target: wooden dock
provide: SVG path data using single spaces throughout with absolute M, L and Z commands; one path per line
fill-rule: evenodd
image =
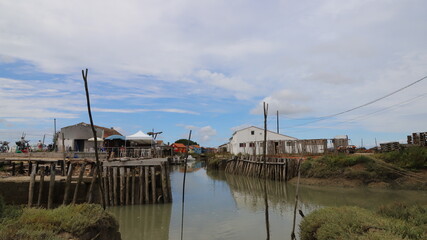
M 64 158 L 61 153 L 61 158 L 42 156 L 10 156 L 0 155 L 0 163 L 7 172 L 7 176 L 0 177 L 0 183 L 14 181 L 28 183 L 28 206 L 43 206 L 50 208 L 62 204 L 67 204 L 100 202 L 101 196 L 96 179 L 96 166 L 93 158 Z M 171 188 L 169 174 L 169 166 L 166 158 L 118 158 L 101 162 L 101 183 L 104 190 L 104 197 L 107 206 L 167 203 L 172 202 Z

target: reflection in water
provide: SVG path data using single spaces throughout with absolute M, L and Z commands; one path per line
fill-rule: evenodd
M 265 239 L 265 227 L 263 187 L 262 180 L 242 176 L 230 175 L 220 171 L 206 171 L 198 166 L 193 166 L 194 170 L 187 173 L 186 188 L 186 205 L 184 235 L 186 239 L 243 239 L 247 240 L 256 239 Z M 123 240 L 146 239 L 180 239 L 181 193 L 183 175 L 177 166 L 171 174 L 172 191 L 174 202 L 169 204 L 116 207 L 108 209 L 118 217 Z M 418 202 L 427 204 L 427 192 L 413 191 L 400 191 L 380 190 L 364 188 L 340 188 L 299 186 L 299 207 L 306 215 L 317 208 L 328 206 L 353 205 L 370 208 L 396 201 L 401 201 L 411 203 Z M 270 225 L 271 239 L 290 239 L 293 217 L 293 209 L 295 198 L 295 186 L 281 182 L 268 181 L 267 186 L 270 214 Z M 297 225 L 301 221 L 301 217 L 297 215 Z
M 123 239 L 141 240 L 145 239 L 168 240 L 169 238 L 169 230 L 171 215 L 172 204 L 151 204 L 147 205 L 139 205 L 119 207 L 114 207 L 107 209 L 111 212 L 119 219 L 120 231 Z

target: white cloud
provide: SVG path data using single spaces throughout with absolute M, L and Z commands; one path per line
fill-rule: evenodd
M 310 99 L 301 93 L 296 93 L 286 89 L 284 89 L 273 94 L 265 98 L 261 101 L 258 104 L 255 108 L 251 110 L 251 114 L 264 114 L 264 101 L 268 106 L 268 115 L 275 115 L 278 110 L 279 114 L 292 115 L 292 114 L 305 113 L 310 111 L 310 107 L 304 104 Z
M 184 126 L 186 129 L 191 130 L 192 130 L 192 139 L 193 139 L 200 144 L 207 144 L 217 135 L 217 131 L 213 128 L 210 126 L 205 126 L 201 127 L 190 125 L 185 125 L 187 126 L 181 125 L 179 126 Z
M 126 113 L 152 111 L 192 114 L 198 111 L 175 108 L 171 101 L 154 101 L 166 99 L 199 102 L 201 98 L 210 103 L 212 99 L 232 99 L 235 108 L 252 109 L 250 113 L 262 113 L 262 101 L 268 102 L 271 114 L 277 110 L 282 114 L 294 114 L 305 117 L 324 116 L 345 110 L 386 94 L 425 75 L 427 27 L 425 29 L 427 2 L 422 0 L 406 1 L 331 0 L 321 1 L 236 2 L 183 0 L 164 3 L 152 0 L 113 2 L 99 0 L 66 2 L 33 0 L 35 1 L 0 1 L 0 33 L 0 67 L 5 66 L 15 74 L 50 73 L 59 74 L 59 79 L 18 80 L 2 75 L 0 81 L 1 117 L 14 118 L 39 117 L 78 117 L 85 107 L 84 95 L 80 71 L 87 66 L 90 70 L 89 77 L 94 109 L 104 112 Z M 422 83 L 364 110 L 372 111 L 422 93 L 426 85 Z M 420 124 L 421 119 L 407 119 L 391 129 L 403 129 Z M 377 121 L 370 118 L 362 123 L 365 128 L 376 129 Z M 417 109 L 407 107 L 401 110 L 408 116 L 417 114 Z M 223 109 L 211 103 L 206 109 Z M 114 101 L 127 108 L 119 108 Z M 355 115 L 365 113 L 358 110 Z

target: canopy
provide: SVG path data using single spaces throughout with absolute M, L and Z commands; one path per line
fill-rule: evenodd
M 146 134 L 141 131 L 138 131 L 138 132 L 132 135 L 126 136 L 126 140 L 142 141 L 146 141 L 150 142 L 155 140 L 150 136 Z
M 100 141 L 105 141 L 101 138 L 97 137 L 97 141 L 102 142 Z M 94 141 L 96 140 L 92 137 L 93 138 L 89 138 L 88 141 Z
M 126 137 L 121 135 L 112 135 L 106 138 L 104 139 L 107 140 L 126 140 Z

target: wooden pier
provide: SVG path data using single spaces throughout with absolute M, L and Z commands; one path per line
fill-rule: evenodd
M 299 159 L 289 158 L 267 158 L 266 169 L 267 167 L 267 179 L 279 181 L 287 181 L 294 177 L 296 177 L 298 173 L 298 169 L 301 161 Z M 248 159 L 243 159 L 237 158 L 227 161 L 225 169 L 227 173 L 235 174 L 252 177 L 260 178 L 264 178 L 264 162 L 258 157 L 252 157 Z
M 100 203 L 101 195 L 96 179 L 97 169 L 94 160 L 90 158 L 64 158 L 57 158 L 24 156 L 20 157 L 12 156 L 0 156 L 0 162 L 11 176 L 1 178 L 0 182 L 18 182 L 28 184 L 28 207 L 32 206 L 52 208 L 60 204 L 91 203 Z M 101 162 L 101 183 L 103 187 L 106 206 L 167 203 L 172 202 L 171 188 L 169 174 L 169 165 L 166 158 L 120 158 Z

